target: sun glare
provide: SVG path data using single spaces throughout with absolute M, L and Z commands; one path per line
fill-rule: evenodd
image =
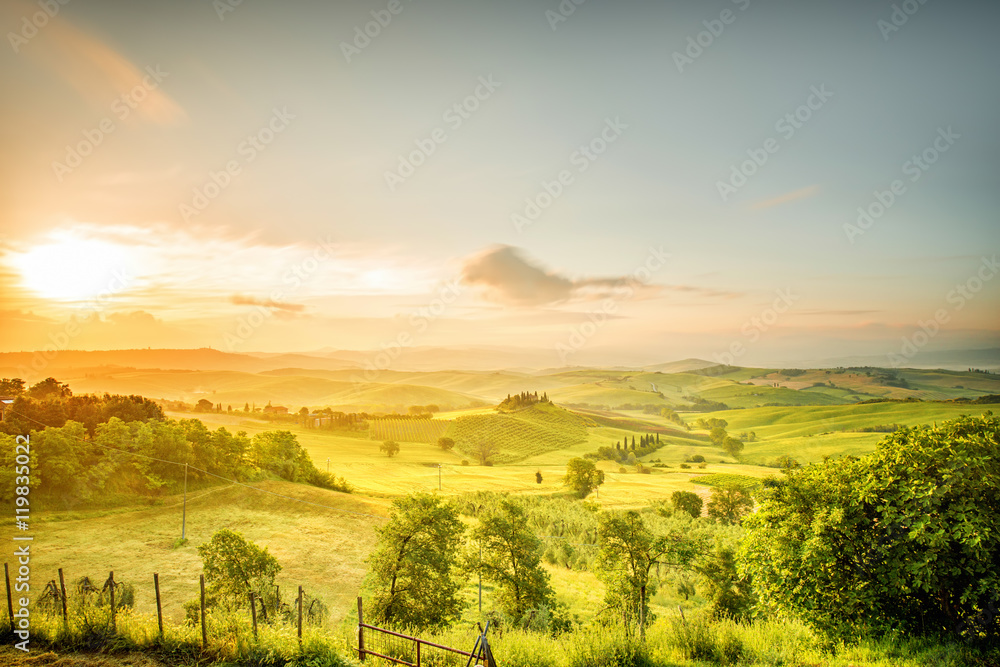
M 89 301 L 105 293 L 113 293 L 121 290 L 123 273 L 127 273 L 128 257 L 126 250 L 121 246 L 103 241 L 65 238 L 53 242 L 38 245 L 13 257 L 11 262 L 20 274 L 22 286 L 47 299 L 71 302 Z

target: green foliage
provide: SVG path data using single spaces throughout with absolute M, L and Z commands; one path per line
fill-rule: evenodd
M 725 524 L 740 524 L 745 515 L 752 511 L 754 504 L 752 495 L 745 487 L 735 484 L 727 484 L 719 486 L 712 487 L 712 495 L 707 508 L 708 516 Z
M 473 545 L 466 558 L 470 569 L 481 574 L 484 580 L 495 584 L 494 599 L 502 612 L 515 619 L 521 619 L 530 609 L 537 609 L 544 605 L 550 607 L 554 606 L 554 593 L 550 585 L 548 573 L 541 567 L 542 543 L 527 524 L 527 516 L 523 508 L 509 498 L 503 497 L 494 504 L 487 506 L 479 512 L 479 524 L 472 530 Z
M 393 501 L 389 522 L 377 528 L 378 542 L 368 561 L 367 588 L 373 592 L 369 607 L 373 623 L 392 627 L 407 628 L 417 631 L 443 628 L 461 613 L 462 604 L 458 597 L 460 585 L 455 576 L 460 544 L 464 529 L 454 505 L 430 494 L 415 494 Z
M 627 633 L 636 625 L 643 634 L 646 625 L 652 621 L 648 601 L 656 593 L 656 583 L 650 576 L 653 566 L 685 567 L 691 562 L 698 550 L 698 543 L 680 530 L 654 534 L 638 511 L 602 513 L 599 518 L 597 573 L 606 586 L 605 603 L 621 621 Z
M 734 548 L 719 541 L 710 553 L 701 560 L 697 568 L 704 579 L 706 596 L 709 600 L 712 615 L 717 618 L 729 618 L 737 620 L 746 620 L 751 616 L 756 600 L 749 577 L 738 573 Z
M 593 424 L 590 420 L 551 404 L 540 402 L 512 413 L 465 415 L 452 421 L 446 435 L 454 439 L 458 450 L 467 454 L 477 455 L 476 449 L 482 441 L 494 443 L 497 449 L 493 457 L 494 462 L 498 464 L 509 463 L 531 456 L 572 446 L 584 442 L 587 437 L 587 426 Z
M 384 453 L 390 458 L 396 455 L 400 450 L 400 445 L 394 441 L 388 440 L 381 443 L 379 449 Z
M 882 440 L 874 453 L 860 459 L 846 458 L 787 472 L 787 479 L 766 489 L 759 512 L 748 520 L 749 534 L 742 552 L 743 569 L 752 575 L 768 607 L 796 614 L 823 631 L 833 635 L 872 631 L 901 630 L 906 633 L 997 642 L 1000 630 L 1000 420 L 988 412 L 983 417 L 962 417 L 939 425 L 900 430 Z
M 603 483 L 605 477 L 603 471 L 599 470 L 593 462 L 582 458 L 573 458 L 567 464 L 567 468 L 563 483 L 573 491 L 578 497 L 583 498 Z
M 671 504 L 675 510 L 687 513 L 694 518 L 698 518 L 701 514 L 703 506 L 703 499 L 695 493 L 687 491 L 674 491 L 671 495 Z
M 274 581 L 281 568 L 280 564 L 267 550 L 247 540 L 239 533 L 225 529 L 216 532 L 210 540 L 196 548 L 202 560 L 206 584 L 206 593 L 212 605 L 221 604 L 226 608 L 239 609 L 249 605 L 249 593 L 266 600 L 273 597 Z
M 438 446 L 444 451 L 450 451 L 455 447 L 455 442 L 452 438 L 446 437 L 440 437 L 437 441 Z

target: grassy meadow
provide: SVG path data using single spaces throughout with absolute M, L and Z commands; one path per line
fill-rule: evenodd
M 1000 392 L 1000 382 L 992 375 L 943 371 L 901 371 L 911 389 L 876 384 L 873 373 L 809 371 L 790 377 L 769 369 L 723 369 L 715 374 L 587 370 L 535 376 L 513 373 L 385 373 L 381 383 L 368 383 L 359 393 L 342 372 L 286 370 L 262 373 L 107 370 L 70 383 L 74 391 L 140 393 L 173 402 L 204 398 L 224 405 L 221 412 L 166 411 L 168 419 L 200 419 L 206 426 L 254 435 L 273 430 L 291 431 L 319 469 L 344 478 L 353 488 L 351 495 L 279 480 L 254 483 L 258 491 L 220 482 L 188 489 L 184 542 L 180 541 L 183 497 L 178 490 L 126 506 L 33 510 L 32 528 L 36 533 L 32 566 L 36 581 L 53 579 L 61 566 L 71 582 L 84 575 L 103 581 L 109 571 L 136 586 L 135 612 L 153 614 L 152 573 L 159 573 L 166 617 L 175 624 L 184 621 L 183 604 L 196 598 L 201 562 L 196 549 L 222 527 L 234 530 L 267 549 L 283 566 L 277 582 L 291 596 L 297 586 L 327 602 L 334 637 L 349 636 L 368 556 L 391 499 L 420 490 L 456 497 L 479 491 L 506 492 L 543 498 L 562 497 L 566 461 L 651 433 L 659 434 L 662 446 L 631 465 L 600 459 L 606 482 L 587 500 L 603 509 L 641 508 L 669 499 L 673 491 L 692 491 L 708 502 L 713 484 L 728 480 L 752 480 L 782 473 L 767 464 L 785 455 L 805 464 L 830 456 L 859 455 L 872 450 L 885 433 L 862 430 L 893 425 L 913 426 L 987 411 L 991 406 L 930 401 Z M 293 414 L 299 408 L 370 409 L 373 405 L 388 413 L 435 402 L 433 419 L 372 421 L 365 430 L 307 428 L 292 417 L 280 422 L 242 409 L 243 404 L 285 404 Z M 707 605 L 700 588 L 684 596 L 668 576 L 651 600 L 650 609 L 663 621 L 650 630 L 666 664 L 699 665 L 677 636 L 678 607 L 697 619 Z M 603 586 L 592 572 L 556 562 L 545 563 L 554 589 L 569 618 L 592 619 L 603 609 Z M 832 658 L 800 627 L 786 626 L 784 640 L 799 632 L 802 646 L 788 648 L 791 664 L 917 664 L 864 658 L 862 648 L 844 649 L 855 658 Z M 517 653 L 534 642 L 552 656 L 552 665 L 572 665 L 582 647 L 528 636 L 516 643 L 498 638 L 497 650 L 518 665 Z M 723 452 L 696 423 L 699 418 L 724 419 L 731 436 L 753 433 L 738 458 Z M 553 402 L 503 414 L 487 404 L 521 390 L 547 391 Z M 471 580 L 464 588 L 466 625 L 479 619 L 477 586 Z M 766 655 L 767 629 L 730 628 Z M 491 465 L 479 465 L 474 446 L 485 439 L 499 446 Z M 694 398 L 723 403 L 729 408 L 697 413 L 688 404 Z M 917 393 L 927 398 L 918 402 L 856 403 L 873 397 L 905 399 Z M 399 442 L 399 453 L 390 458 L 378 450 L 383 438 Z M 659 415 L 659 406 L 676 408 L 684 425 Z M 453 437 L 457 446 L 448 452 L 435 444 L 440 436 Z M 759 664 L 784 664 L 777 649 Z M 491 587 L 485 586 L 483 610 L 491 609 Z M 837 387 L 815 386 L 832 377 Z M 352 391 L 353 403 L 342 401 Z

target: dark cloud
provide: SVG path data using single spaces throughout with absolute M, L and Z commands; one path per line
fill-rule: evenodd
M 467 259 L 462 268 L 462 280 L 464 284 L 481 287 L 485 299 L 504 304 L 526 306 L 538 306 L 605 297 L 617 294 L 636 293 L 653 289 L 630 277 L 598 278 L 574 280 L 542 268 L 525 259 L 518 248 L 503 245 L 492 247 Z

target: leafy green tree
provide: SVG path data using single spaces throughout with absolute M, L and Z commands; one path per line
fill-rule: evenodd
M 535 479 L 537 484 L 541 484 L 543 480 L 542 474 L 540 471 L 536 471 L 535 475 Z
M 744 516 L 753 510 L 754 504 L 753 498 L 750 492 L 742 486 L 737 484 L 724 484 L 712 488 L 712 493 L 707 508 L 708 516 L 725 524 L 740 524 Z
M 453 504 L 431 494 L 415 494 L 393 501 L 389 522 L 377 528 L 378 541 L 374 550 L 367 560 L 369 567 L 366 584 L 373 594 L 369 605 L 371 616 L 375 623 L 421 631 L 442 628 L 459 616 L 463 605 L 458 595 L 461 587 L 455 576 L 464 527 Z
M 693 492 L 685 491 L 674 491 L 671 495 L 671 502 L 674 509 L 689 514 L 694 518 L 700 518 L 703 506 L 703 500 L 699 495 Z
M 52 376 L 31 386 L 26 393 L 27 397 L 40 400 L 55 398 L 63 398 L 71 396 L 72 392 L 69 388 L 68 384 L 61 383 Z
M 386 454 L 390 458 L 396 455 L 400 450 L 400 445 L 394 441 L 388 440 L 382 443 L 379 448 L 382 452 Z
M 8 378 L 0 379 L 0 396 L 7 397 L 16 397 L 21 395 L 25 390 L 25 381 L 19 378 L 8 379 Z
M 527 611 L 545 606 L 552 607 L 554 602 L 554 594 L 549 582 L 549 575 L 541 566 L 543 547 L 541 541 L 528 526 L 528 517 L 520 506 L 508 498 L 501 498 L 498 502 L 481 510 L 479 516 L 479 524 L 471 531 L 474 545 L 467 557 L 468 567 L 495 585 L 494 599 L 503 612 L 515 619 L 521 619 Z
M 728 454 L 733 457 L 738 457 L 744 448 L 744 443 L 740 440 L 727 435 L 721 442 L 721 448 Z
M 633 626 L 638 626 L 640 635 L 644 635 L 646 624 L 652 620 L 648 607 L 648 601 L 656 593 L 656 583 L 651 577 L 651 570 L 655 565 L 687 566 L 698 552 L 696 543 L 678 531 L 656 536 L 638 512 L 634 511 L 604 513 L 599 516 L 597 573 L 607 586 L 605 603 L 620 613 L 626 631 L 630 632 Z
M 597 468 L 594 462 L 581 458 L 573 458 L 567 464 L 567 469 L 564 479 L 564 485 L 568 487 L 582 499 L 604 482 L 605 477 L 603 472 Z
M 725 439 L 728 435 L 724 427 L 716 426 L 711 428 L 709 435 L 710 438 L 715 445 L 721 447 Z
M 736 620 L 747 620 L 751 615 L 756 599 L 749 576 L 738 573 L 734 547 L 718 543 L 713 551 L 699 563 L 696 569 L 704 578 L 706 585 L 705 595 L 710 601 L 710 608 L 713 616 L 717 618 L 728 618 Z
M 281 569 L 280 564 L 267 550 L 247 540 L 239 533 L 225 529 L 215 533 L 211 539 L 197 548 L 203 564 L 207 590 L 213 603 L 233 609 L 249 606 L 249 592 L 268 600 L 273 594 L 275 578 Z
M 988 412 L 981 417 L 963 417 L 936 425 L 902 429 L 884 438 L 873 453 L 860 459 L 844 458 L 785 472 L 787 478 L 766 488 L 759 511 L 747 521 L 748 535 L 741 552 L 742 567 L 752 575 L 766 607 L 797 615 L 829 634 L 853 634 L 862 629 L 881 631 L 894 628 L 905 632 L 991 642 L 1000 639 L 1000 454 L 1000 419 Z
M 196 412 L 212 412 L 214 409 L 214 404 L 207 399 L 199 399 L 196 404 L 195 409 Z
M 444 451 L 451 451 L 455 446 L 455 442 L 452 438 L 448 437 L 440 437 L 437 442 L 438 446 Z

